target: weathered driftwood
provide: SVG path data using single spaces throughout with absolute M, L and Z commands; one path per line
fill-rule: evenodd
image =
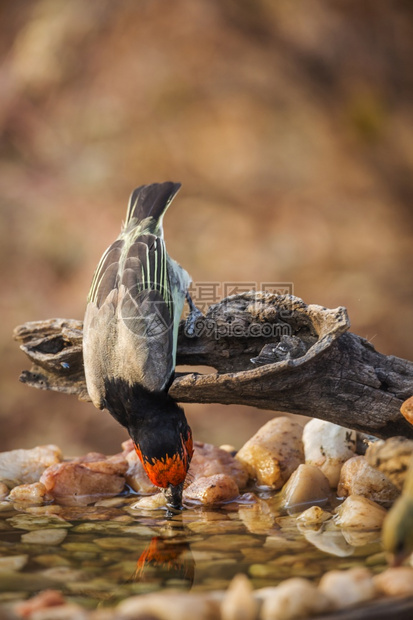
M 348 332 L 349 322 L 345 307 L 331 310 L 315 305 L 307 305 L 296 297 L 252 292 L 229 297 L 210 307 L 206 315 L 198 318 L 195 325 L 195 336 L 189 337 L 186 322 L 181 323 L 178 344 L 178 364 L 211 366 L 218 371 L 206 374 L 178 372 L 170 390 L 172 397 L 183 402 L 238 404 L 316 417 L 381 437 L 400 435 L 413 438 L 413 428 L 400 413 L 401 403 L 413 394 L 413 362 L 381 354 L 366 340 Z M 52 319 L 45 321 L 31 322 L 15 328 L 14 336 L 33 364 L 31 370 L 22 372 L 20 380 L 34 387 L 76 394 L 83 400 L 88 400 L 82 361 L 82 322 L 74 320 Z

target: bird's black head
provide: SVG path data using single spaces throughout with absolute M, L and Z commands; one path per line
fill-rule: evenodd
M 193 453 L 192 434 L 183 410 L 166 392 L 150 392 L 138 384 L 131 385 L 119 379 L 113 380 L 106 379 L 105 383 L 106 393 L 105 406 L 117 421 L 127 428 L 134 442 L 136 451 L 151 482 L 155 485 L 164 489 L 167 498 L 168 506 L 180 508 L 183 486 Z
M 183 410 L 174 400 L 168 397 L 162 404 L 162 408 L 154 407 L 151 411 L 147 411 L 145 417 L 136 424 L 132 423 L 129 427 L 129 432 L 134 442 L 136 451 L 150 480 L 153 484 L 166 490 L 168 505 L 177 508 L 181 506 L 182 489 L 189 467 L 193 452 L 192 434 Z

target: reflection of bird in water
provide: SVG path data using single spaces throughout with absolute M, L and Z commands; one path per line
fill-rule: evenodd
M 134 577 L 135 580 L 143 581 L 147 580 L 145 573 L 149 567 L 155 568 L 157 573 L 156 577 L 163 573 L 166 579 L 176 579 L 187 582 L 189 588 L 192 584 L 194 579 L 195 567 L 195 563 L 190 551 L 189 543 L 185 542 L 178 542 L 173 539 L 157 536 L 152 538 L 150 543 L 140 557 L 137 563 L 137 568 Z
M 413 551 L 413 457 L 412 458 L 406 476 L 402 494 L 393 505 L 385 519 L 382 534 L 382 539 L 384 548 L 393 555 L 393 565 L 400 565 Z

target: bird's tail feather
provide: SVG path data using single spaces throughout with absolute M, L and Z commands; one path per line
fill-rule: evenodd
M 135 220 L 134 224 L 139 222 L 151 216 L 157 222 L 162 219 L 163 215 L 176 194 L 181 187 L 181 183 L 166 182 L 158 184 L 144 185 L 136 188 L 132 193 L 129 201 L 124 229 L 128 227 L 132 220 Z

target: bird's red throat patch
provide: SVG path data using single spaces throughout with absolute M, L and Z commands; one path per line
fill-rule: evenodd
M 162 488 L 166 488 L 170 485 L 176 486 L 180 484 L 185 480 L 193 452 L 193 444 L 190 432 L 186 440 L 181 437 L 182 445 L 182 452 L 178 452 L 170 456 L 168 454 L 162 459 L 149 458 L 143 455 L 138 444 L 135 444 L 135 450 L 150 480 L 154 485 Z

